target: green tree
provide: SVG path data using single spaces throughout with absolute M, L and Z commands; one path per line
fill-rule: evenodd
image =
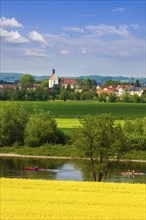
M 141 98 L 141 102 L 146 103 L 146 93 L 142 93 L 141 97 L 139 98 Z
M 116 102 L 117 98 L 117 96 L 116 95 L 111 93 L 109 96 L 109 100 L 108 98 L 109 102 Z
M 48 79 L 44 79 L 41 83 L 41 87 L 46 88 L 48 88 Z
M 0 146 L 10 146 L 14 143 L 17 142 L 21 144 L 23 143 L 24 137 L 24 131 L 26 124 L 28 120 L 28 113 L 21 107 L 17 105 L 6 105 L 3 107 L 1 107 L 0 122 Z
M 48 88 L 44 87 L 40 87 L 36 88 L 36 90 L 34 92 L 35 100 L 40 101 L 44 101 L 48 100 Z
M 64 103 L 67 99 L 68 101 L 69 95 L 69 94 L 67 90 L 63 88 L 62 89 L 60 93 L 59 98 L 59 99 L 64 101 Z
M 30 117 L 28 122 L 26 126 L 25 133 L 25 143 L 32 147 L 39 146 L 45 143 L 55 144 L 60 143 L 65 143 L 65 138 L 64 133 L 61 132 L 57 127 L 56 121 L 53 119 L 51 117 L 49 112 L 45 112 L 41 111 L 39 112 L 34 114 Z
M 99 99 L 100 102 L 106 102 L 107 100 L 108 94 L 105 92 L 101 94 L 98 99 Z
M 135 103 L 140 103 L 141 102 L 141 98 L 136 94 L 134 94 L 132 98 L 132 101 Z
M 139 80 L 137 79 L 134 84 L 135 87 L 140 87 L 141 85 Z
M 97 168 L 99 170 L 99 174 L 98 179 L 100 181 L 104 178 L 105 172 L 105 171 L 111 164 L 111 163 L 108 158 L 114 158 L 115 156 L 119 157 L 122 150 L 121 149 L 124 145 L 124 138 L 122 130 L 122 127 L 119 125 L 114 125 L 114 121 L 109 114 L 101 114 L 103 115 L 95 116 L 91 116 L 89 115 L 85 117 L 87 118 L 81 119 L 81 127 L 78 128 L 75 133 L 73 137 L 73 145 L 77 151 L 77 155 L 84 158 L 89 158 L 91 163 L 93 179 L 95 182 L 97 179 L 96 172 Z M 99 162 L 96 161 L 95 158 L 99 158 Z
M 132 95 L 126 94 L 122 96 L 121 97 L 121 101 L 124 102 L 132 102 Z
M 127 120 L 129 121 L 125 121 L 124 125 L 123 129 L 124 127 L 124 131 L 127 141 L 127 146 L 129 146 L 129 149 L 134 150 L 132 149 L 137 150 L 146 150 L 146 117 L 143 119 L 136 119 L 133 121 Z
M 25 75 L 21 75 L 23 76 L 21 77 L 19 82 L 23 89 L 24 88 L 31 88 L 32 87 L 34 82 L 35 82 L 35 79 L 29 74 L 23 74 Z

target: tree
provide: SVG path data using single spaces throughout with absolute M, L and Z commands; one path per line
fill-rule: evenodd
M 142 119 L 136 119 L 133 121 L 127 120 L 129 121 L 125 121 L 124 125 L 123 129 L 124 127 L 124 131 L 127 141 L 127 146 L 129 146 L 130 150 L 134 150 L 132 149 L 139 150 L 146 150 L 146 118 Z
M 111 93 L 109 96 L 109 100 L 108 98 L 109 102 L 116 102 L 117 98 L 117 96 L 116 95 Z
M 67 90 L 63 88 L 62 89 L 60 93 L 59 98 L 60 100 L 64 100 L 64 102 L 69 98 L 69 94 Z
M 35 79 L 29 74 L 24 74 L 20 79 L 20 81 L 19 82 L 23 89 L 24 88 L 31 88 L 32 87 L 34 82 L 35 82 Z
M 89 115 L 85 117 L 87 118 L 81 119 L 81 127 L 78 128 L 75 133 L 72 140 L 73 141 L 73 145 L 75 148 L 79 156 L 85 158 L 89 158 L 91 163 L 93 178 L 94 181 L 98 180 L 97 179 L 96 172 L 97 168 L 99 170 L 99 174 L 98 179 L 100 181 L 104 178 L 105 172 L 106 169 L 110 167 L 111 163 L 108 158 L 114 158 L 115 156 L 119 157 L 121 152 L 121 146 L 123 149 L 124 145 L 124 136 L 122 131 L 122 127 L 119 125 L 114 125 L 114 121 L 109 114 L 102 114 L 98 116 L 91 116 Z M 96 161 L 95 158 L 99 158 L 99 162 Z
M 140 87 L 141 85 L 139 80 L 137 79 L 134 84 L 135 87 Z
M 22 144 L 24 139 L 24 131 L 26 124 L 28 120 L 28 113 L 21 107 L 17 105 L 6 105 L 3 107 L 1 107 L 0 122 L 1 120 L 0 127 L 0 146 L 10 146 L 16 142 L 17 142 L 20 144 Z
M 134 94 L 132 98 L 132 101 L 135 103 L 140 103 L 141 102 L 141 98 L 136 94 Z
M 97 86 L 97 84 L 95 80 L 88 78 L 87 79 L 83 79 L 77 80 L 79 83 L 80 88 L 84 91 L 88 91 L 88 90 L 93 88 Z
M 35 100 L 40 101 L 44 101 L 48 100 L 48 88 L 44 87 L 40 87 L 36 88 L 35 92 L 34 90 Z
M 64 133 L 60 131 L 57 127 L 56 121 L 55 120 L 51 118 L 51 116 L 49 112 L 45 112 L 41 111 L 39 112 L 34 114 L 30 117 L 28 122 L 26 126 L 25 133 L 25 143 L 32 147 L 39 146 L 45 143 L 55 144 L 60 143 L 65 143 L 65 137 Z
M 105 91 L 104 93 L 102 93 L 99 97 L 99 101 L 102 102 L 106 102 L 108 95 Z
M 46 88 L 48 88 L 48 79 L 44 79 L 41 83 L 41 87 Z

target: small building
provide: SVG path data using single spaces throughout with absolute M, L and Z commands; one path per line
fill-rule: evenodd
M 62 87 L 67 88 L 67 87 L 69 84 L 71 89 L 75 89 L 76 88 L 78 84 L 76 80 L 75 79 L 67 78 L 60 78 L 60 82 L 61 86 L 64 86 Z
M 138 95 L 140 98 L 142 94 L 146 92 L 146 85 L 144 85 L 140 87 L 132 87 L 127 90 L 127 93 L 131 95 Z
M 16 84 L 0 84 L 0 88 L 1 92 L 3 90 L 11 89 L 15 89 L 18 88 L 18 85 Z

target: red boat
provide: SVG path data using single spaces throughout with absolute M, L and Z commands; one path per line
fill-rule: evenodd
M 24 168 L 24 170 L 36 171 L 43 170 L 45 169 L 34 167 L 27 167 L 29 168 Z

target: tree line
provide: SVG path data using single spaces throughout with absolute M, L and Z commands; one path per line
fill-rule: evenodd
M 71 143 L 74 135 L 70 136 L 66 135 L 63 131 L 58 128 L 55 119 L 51 117 L 50 112 L 46 112 L 42 110 L 34 109 L 33 114 L 29 114 L 23 107 L 18 104 L 13 105 L 7 104 L 1 107 L 0 122 L 0 146 L 12 146 L 16 144 L 21 146 L 26 145 L 33 147 L 48 143 L 49 144 L 62 144 Z M 93 146 L 97 144 L 98 140 L 102 140 L 101 147 L 104 141 L 108 141 L 108 139 L 117 146 L 119 145 L 128 147 L 131 151 L 132 149 L 141 150 L 146 150 L 146 118 L 142 119 L 136 119 L 133 121 L 129 120 L 125 121 L 123 125 L 119 124 L 115 124 L 114 120 L 110 114 L 101 114 L 96 116 L 87 115 L 86 117 L 80 119 L 81 126 L 75 129 L 75 138 L 73 144 L 79 141 L 79 145 L 81 145 L 87 147 L 89 146 L 88 142 L 85 142 L 86 138 L 92 142 Z M 83 139 L 80 138 L 83 137 Z
M 137 95 L 131 95 L 127 93 L 119 97 L 116 95 L 111 93 L 109 96 L 106 92 L 106 91 L 99 96 L 96 92 L 96 88 L 97 84 L 95 80 L 89 79 L 77 79 L 80 90 L 81 91 L 76 91 L 70 87 L 70 85 L 67 86 L 67 88 L 62 87 L 59 85 L 54 85 L 54 87 L 50 90 L 48 90 L 48 81 L 47 79 L 40 82 L 41 86 L 39 87 L 33 88 L 33 85 L 35 82 L 34 78 L 29 74 L 24 74 L 20 79 L 18 83 L 18 87 L 15 89 L 7 89 L 1 90 L 0 95 L 0 100 L 25 101 L 47 101 L 64 100 L 62 101 L 73 100 L 79 101 L 92 100 L 102 102 L 121 102 L 146 103 L 146 94 L 144 94 L 140 97 Z M 121 84 L 121 82 L 117 81 L 110 80 L 106 80 L 104 84 L 106 86 L 111 86 L 109 85 L 115 86 Z M 140 85 L 139 81 L 136 81 L 134 85 L 135 86 L 140 86 Z M 21 89 L 18 89 L 20 85 Z

